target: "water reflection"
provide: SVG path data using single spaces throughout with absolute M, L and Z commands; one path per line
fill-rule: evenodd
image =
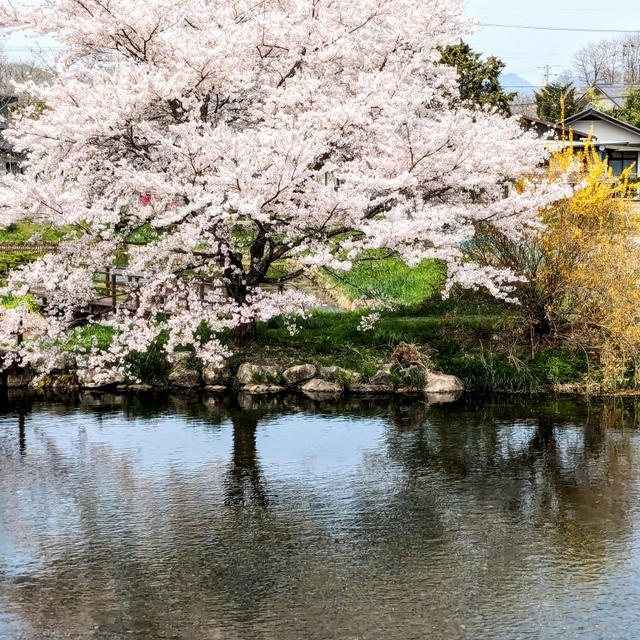
M 263 483 L 262 473 L 259 465 L 256 444 L 256 437 L 260 414 L 253 410 L 241 411 L 235 410 L 230 414 L 233 427 L 233 452 L 232 459 L 225 484 L 226 503 L 238 506 L 252 505 L 266 507 L 268 502 Z
M 401 429 L 390 431 L 390 455 L 401 460 L 417 479 L 427 471 L 439 470 L 445 473 L 449 487 L 454 479 L 466 502 L 472 495 L 487 511 L 497 509 L 508 517 L 545 529 L 546 542 L 560 558 L 569 557 L 587 573 L 597 561 L 602 565 L 608 560 L 607 549 L 612 541 L 629 542 L 637 516 L 637 406 L 619 401 L 600 403 L 592 406 L 556 401 L 543 405 L 528 406 L 482 405 L 459 412 L 451 412 L 435 407 L 430 410 L 429 418 L 413 429 L 409 439 Z M 464 428 L 459 428 L 462 417 Z
M 635 637 L 629 630 L 640 629 L 638 614 L 640 554 L 638 493 L 639 413 L 636 403 L 620 400 L 587 404 L 560 400 L 471 400 L 441 407 L 419 402 L 378 405 L 369 401 L 318 407 L 298 398 L 233 401 L 202 397 L 149 398 L 83 395 L 64 404 L 5 398 L 0 421 L 0 612 L 0 637 L 110 638 L 486 638 Z

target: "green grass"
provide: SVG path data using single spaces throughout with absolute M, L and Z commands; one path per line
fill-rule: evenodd
M 47 226 L 39 225 L 29 222 L 19 222 L 0 229 L 0 243 L 24 244 L 32 241 L 43 243 L 57 243 L 66 235 L 66 231 Z M 32 261 L 38 258 L 42 253 L 32 250 L 16 250 L 8 249 L 0 252 L 0 273 L 3 273 L 18 266 Z
M 75 349 L 88 349 L 94 342 L 100 350 L 106 350 L 110 345 L 112 341 L 114 333 L 114 327 L 102 325 L 97 323 L 87 325 L 76 329 L 71 335 L 65 346 L 68 350 Z
M 148 350 L 144 353 L 132 352 L 128 354 L 127 361 L 134 376 L 147 383 L 156 383 L 164 381 L 169 370 L 163 349 L 168 336 L 162 334 L 152 342 Z M 76 329 L 70 337 L 65 346 L 68 350 L 87 349 L 95 343 L 99 350 L 106 350 L 111 344 L 115 331 L 113 327 L 95 323 Z
M 433 297 L 420 304 L 385 312 L 371 331 L 357 330 L 363 312 L 315 311 L 310 318 L 298 321 L 299 331 L 291 337 L 282 319 L 276 318 L 258 326 L 258 335 L 255 340 L 241 346 L 233 346 L 232 368 L 244 361 L 278 365 L 282 368 L 307 361 L 319 366 L 336 365 L 359 372 L 366 378 L 372 376 L 389 358 L 400 341 L 412 343 L 428 355 L 434 369 L 459 376 L 469 390 L 535 392 L 549 390 L 555 384 L 583 380 L 589 368 L 583 353 L 570 349 L 550 348 L 538 350 L 532 357 L 530 345 L 524 341 L 518 343 L 515 330 L 521 322 L 516 309 L 478 293 L 458 292 L 448 301 Z
M 5 228 L 0 228 L 0 242 L 5 243 L 11 242 L 14 243 L 25 243 L 30 241 L 35 237 L 38 242 L 53 243 L 60 241 L 65 236 L 67 232 L 63 230 L 49 226 L 40 225 L 30 222 L 17 222 Z
M 446 275 L 445 266 L 438 260 L 424 260 L 418 266 L 411 268 L 398 258 L 376 258 L 374 254 L 371 259 L 355 262 L 352 271 L 329 271 L 330 278 L 352 299 L 360 297 L 380 299 L 395 303 L 410 305 L 420 303 L 442 289 Z
M 12 309 L 18 307 L 23 301 L 26 305 L 27 309 L 31 312 L 35 312 L 40 310 L 40 306 L 37 304 L 33 295 L 27 293 L 26 295 L 16 296 L 11 294 L 2 296 L 0 296 L 0 305 L 7 309 Z
M 131 352 L 127 357 L 127 361 L 130 366 L 133 375 L 138 379 L 145 383 L 163 383 L 166 379 L 169 373 L 170 367 L 166 360 L 164 350 L 164 346 L 168 336 L 164 335 L 160 335 L 151 344 L 147 351 L 143 353 L 137 352 Z
M 282 366 L 303 362 L 311 362 L 317 365 L 336 365 L 359 372 L 366 377 L 374 374 L 390 357 L 396 345 L 403 340 L 423 347 L 430 352 L 434 365 L 446 371 L 452 355 L 462 353 L 483 340 L 488 341 L 496 326 L 510 316 L 506 307 L 493 307 L 490 315 L 483 315 L 485 309 L 482 304 L 466 307 L 464 299 L 444 301 L 433 299 L 419 306 L 400 308 L 392 312 L 385 312 L 371 331 L 358 330 L 363 311 L 337 312 L 317 310 L 306 320 L 297 320 L 299 330 L 294 336 L 290 335 L 282 319 L 276 318 L 259 325 L 256 340 L 234 348 L 233 365 L 248 360 L 265 363 L 276 363 Z M 464 308 L 465 314 L 458 314 L 461 303 Z

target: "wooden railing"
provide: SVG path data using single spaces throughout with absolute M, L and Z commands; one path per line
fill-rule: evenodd
M 95 274 L 94 278 L 96 297 L 90 304 L 91 306 L 112 309 L 119 307 L 134 311 L 138 309 L 140 305 L 139 293 L 140 287 L 146 279 L 142 276 L 126 274 L 124 269 L 116 267 L 107 267 L 102 271 Z M 189 283 L 191 293 L 195 292 L 200 303 L 209 305 L 213 302 L 211 294 L 216 291 L 223 292 L 226 297 L 225 287 L 220 282 L 213 278 L 199 275 L 186 275 L 181 278 Z M 169 294 L 165 295 L 154 301 L 163 307 Z
M 38 254 L 49 252 L 55 249 L 57 245 L 54 243 L 40 242 L 0 242 L 0 253 L 7 253 L 27 251 L 32 251 Z M 0 260 L 0 274 L 7 274 L 10 270 L 12 268 L 19 265 L 6 259 Z

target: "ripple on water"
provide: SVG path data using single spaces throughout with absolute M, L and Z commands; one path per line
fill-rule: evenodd
M 277 638 L 281 639 L 508 638 L 629 638 L 631 629 L 640 629 L 639 440 L 635 424 L 601 425 L 596 408 L 574 403 L 461 403 L 445 407 L 346 405 L 319 413 L 270 406 L 246 409 L 191 403 L 174 410 L 167 398 L 165 405 L 125 407 L 116 410 L 35 403 L 24 416 L 22 434 L 16 408 L 9 406 L 0 421 L 0 637 L 98 638 Z

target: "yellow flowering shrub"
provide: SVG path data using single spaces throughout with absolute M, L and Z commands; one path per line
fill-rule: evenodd
M 566 174 L 577 186 L 572 196 L 558 201 L 540 213 L 544 228 L 531 230 L 526 241 L 517 244 L 488 229 L 482 229 L 470 251 L 473 258 L 487 264 L 509 267 L 527 279 L 516 286 L 516 293 L 533 337 L 542 340 L 580 345 L 598 363 L 604 386 L 611 387 L 627 384 L 630 372 L 634 383 L 640 383 L 640 288 L 638 279 L 640 264 L 640 217 L 631 204 L 630 169 L 616 177 L 591 143 L 587 142 L 582 149 L 568 147 L 552 154 L 548 170 L 550 180 Z

